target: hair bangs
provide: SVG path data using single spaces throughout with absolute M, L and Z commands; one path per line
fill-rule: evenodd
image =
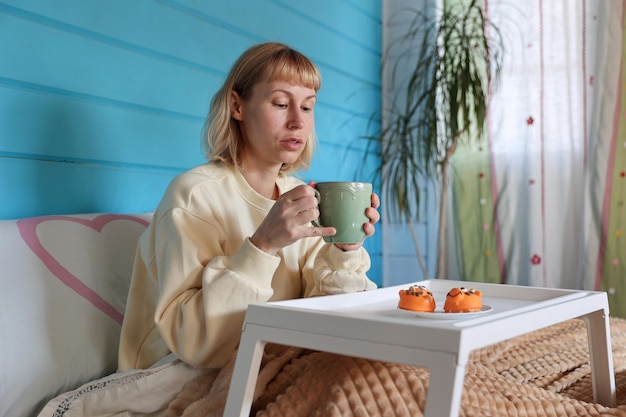
M 266 66 L 267 70 L 266 79 L 269 81 L 285 81 L 318 91 L 321 87 L 321 76 L 316 66 L 307 58 L 295 50 L 286 49 L 272 57 L 274 62 L 270 65 Z

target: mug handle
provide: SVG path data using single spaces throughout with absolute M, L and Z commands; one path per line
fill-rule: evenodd
M 314 188 L 315 197 L 316 197 L 318 203 L 318 207 L 319 207 L 321 196 L 318 190 Z M 316 227 L 323 227 L 319 222 L 319 217 L 316 219 L 311 221 L 312 224 Z

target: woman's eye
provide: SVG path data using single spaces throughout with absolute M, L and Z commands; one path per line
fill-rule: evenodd
M 287 104 L 283 103 L 275 103 L 276 106 L 280 108 L 287 108 Z

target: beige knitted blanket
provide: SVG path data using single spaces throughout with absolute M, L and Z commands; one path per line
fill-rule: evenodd
M 542 416 L 626 416 L 626 319 L 611 318 L 612 345 L 616 376 L 618 408 L 609 408 L 593 403 L 586 326 L 581 320 L 572 320 L 473 352 L 467 367 L 460 415 L 465 417 Z M 275 417 L 396 416 L 417 417 L 423 415 L 429 378 L 427 369 L 274 345 L 267 345 L 256 389 L 252 415 L 259 417 Z M 200 376 L 189 382 L 168 409 L 167 416 L 209 417 L 222 416 L 234 363 L 234 357 L 221 371 Z

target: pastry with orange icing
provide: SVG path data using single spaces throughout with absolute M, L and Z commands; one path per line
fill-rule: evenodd
M 482 292 L 473 288 L 469 289 L 462 287 L 458 287 L 456 288 L 452 288 L 448 293 L 444 305 L 444 312 L 449 313 L 474 312 L 482 311 Z
M 411 285 L 408 290 L 403 289 L 399 291 L 400 301 L 399 299 L 398 307 L 405 310 L 421 312 L 434 312 L 436 305 L 432 292 L 427 287 L 421 286 L 415 286 Z

